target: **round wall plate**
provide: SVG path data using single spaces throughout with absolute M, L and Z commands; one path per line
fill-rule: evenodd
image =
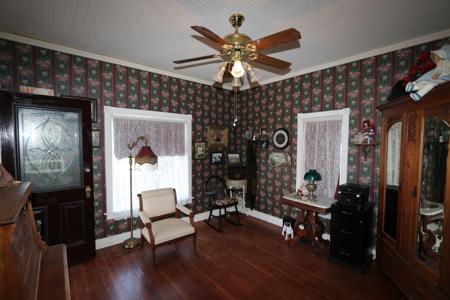
M 283 128 L 280 128 L 274 131 L 272 138 L 272 141 L 275 147 L 279 149 L 283 149 L 286 148 L 289 143 L 289 134 L 287 130 Z

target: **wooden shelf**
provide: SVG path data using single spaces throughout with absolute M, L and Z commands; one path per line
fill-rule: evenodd
M 369 143 L 352 143 L 355 145 L 361 148 L 361 150 L 363 153 L 364 161 L 365 159 L 366 161 L 368 152 L 370 152 L 370 146 L 377 146 L 378 144 L 378 142 L 373 142 Z

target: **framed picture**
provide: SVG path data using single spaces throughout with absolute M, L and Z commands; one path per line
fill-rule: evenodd
M 248 129 L 245 133 L 245 139 L 247 140 L 251 140 L 253 136 L 253 131 L 249 130 Z
M 196 142 L 194 145 L 194 158 L 197 159 L 202 159 L 206 157 L 206 142 Z
M 260 128 L 260 136 L 264 136 L 267 135 L 268 131 L 267 128 L 263 127 L 264 128 Z
M 97 99 L 95 98 L 80 97 L 76 96 L 65 95 L 61 95 L 62 98 L 81 99 L 80 100 L 90 101 L 91 111 L 91 119 L 92 123 L 97 123 L 98 121 L 97 103 Z
M 209 126 L 207 129 L 207 137 L 208 147 L 213 148 L 222 148 L 228 146 L 228 128 L 226 127 Z
M 100 131 L 94 130 L 92 130 L 92 147 L 100 147 Z
M 211 164 L 214 165 L 221 165 L 223 162 L 223 152 L 211 152 Z
M 259 147 L 261 148 L 265 148 L 265 149 L 269 148 L 269 145 L 270 141 L 268 140 L 260 140 L 259 143 Z
M 240 154 L 238 153 L 228 153 L 227 157 L 228 161 L 228 164 L 232 165 L 236 165 L 241 163 Z
M 287 147 L 289 143 L 289 134 L 287 130 L 283 128 L 280 128 L 276 130 L 272 136 L 272 141 L 274 145 L 277 149 L 283 149 Z

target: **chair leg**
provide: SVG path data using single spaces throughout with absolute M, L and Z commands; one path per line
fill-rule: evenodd
M 205 220 L 205 224 L 206 223 L 212 228 L 217 231 L 222 232 L 223 232 L 221 228 L 221 218 L 220 207 L 219 209 L 219 216 L 217 217 L 213 215 L 213 210 L 215 209 L 211 209 L 210 212 L 209 216 L 207 220 Z M 219 218 L 219 227 L 214 226 L 211 221 L 211 220 L 215 218 Z
M 196 238 L 196 234 L 194 234 L 193 237 L 193 247 L 195 254 L 197 251 L 197 247 Z
M 156 255 L 155 246 L 152 246 L 152 250 L 153 260 L 153 265 L 156 265 Z
M 219 227 L 221 232 L 222 230 L 222 217 L 223 217 L 222 213 L 222 209 L 220 207 L 219 210 Z
M 238 209 L 236 204 L 235 207 L 236 212 L 234 213 L 236 213 L 237 223 L 238 225 L 242 224 L 240 222 Z

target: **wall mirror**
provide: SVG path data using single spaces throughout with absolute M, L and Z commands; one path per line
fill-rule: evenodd
M 450 127 L 446 120 L 436 116 L 429 116 L 424 118 L 423 151 L 421 180 L 420 183 L 420 207 L 418 216 L 417 249 L 417 257 L 429 268 L 435 273 L 439 273 L 439 264 L 442 253 L 441 248 L 443 236 L 444 212 L 448 151 L 448 147 Z
M 389 128 L 387 140 L 387 162 L 385 206 L 384 225 L 384 232 L 394 239 L 397 239 L 397 222 L 398 200 L 399 186 L 401 151 L 401 139 L 402 125 L 401 121 L 398 121 Z

